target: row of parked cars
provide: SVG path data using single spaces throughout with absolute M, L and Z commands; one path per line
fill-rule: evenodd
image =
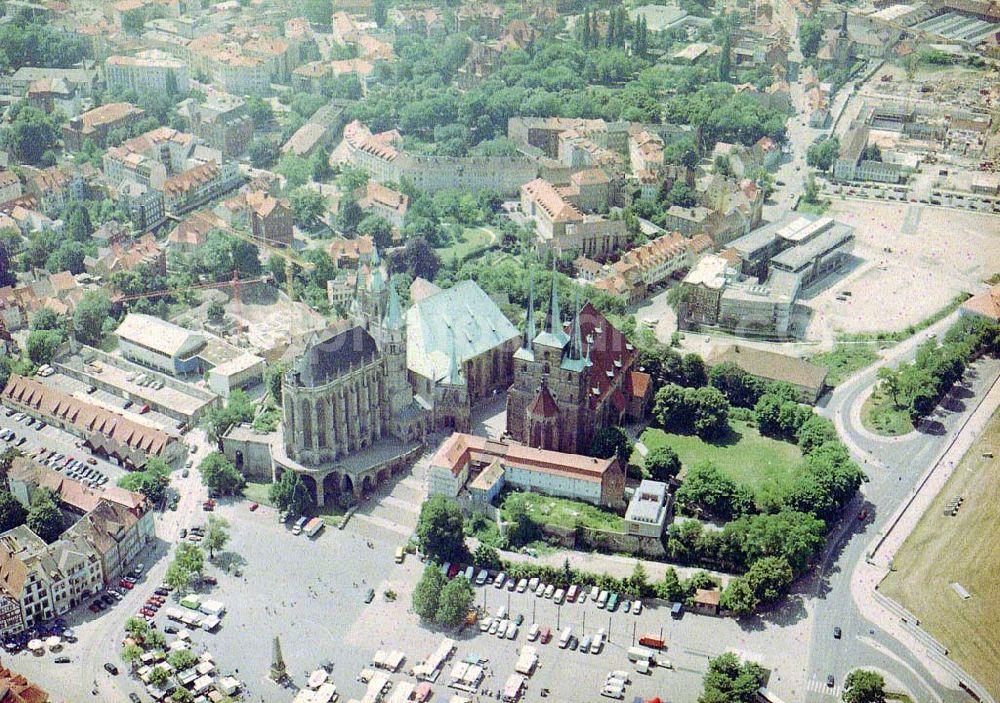
M 440 569 L 450 579 L 461 576 L 481 587 L 491 581 L 496 589 L 506 588 L 509 592 L 531 592 L 540 598 L 551 599 L 557 604 L 578 602 L 583 604 L 588 598 L 600 608 L 614 613 L 620 606 L 624 612 L 640 615 L 643 609 L 642 602 L 637 599 L 633 601 L 622 597 L 616 593 L 593 586 L 588 590 L 586 586 L 571 585 L 566 589 L 550 584 L 545 584 L 538 577 L 515 579 L 508 579 L 505 572 L 499 572 L 495 576 L 485 569 L 481 569 L 477 574 L 473 566 L 464 567 L 446 562 Z
M 90 487 L 104 486 L 108 481 L 108 477 L 101 471 L 88 464 L 96 464 L 96 458 L 88 458 L 86 462 L 64 455 L 54 450 L 40 448 L 31 455 L 35 460 L 42 465 L 50 467 L 57 471 L 65 470 L 65 474 L 68 478 L 76 480 Z

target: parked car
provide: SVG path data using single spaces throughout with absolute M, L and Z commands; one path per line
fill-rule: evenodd
M 373 588 L 369 588 L 365 596 L 365 603 L 371 603 L 374 599 L 375 593 Z
M 119 671 L 115 665 L 109 662 L 107 662 L 102 666 L 108 673 L 114 676 L 118 675 Z
M 67 664 L 71 662 L 70 657 L 66 656 L 60 656 L 55 658 L 55 663 L 60 664 Z

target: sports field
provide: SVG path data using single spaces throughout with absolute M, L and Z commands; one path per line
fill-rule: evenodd
M 997 535 L 1000 522 L 1000 455 L 1000 412 L 996 412 L 984 433 L 971 448 L 893 560 L 894 570 L 880 586 L 880 590 L 915 614 L 925 629 L 949 649 L 949 655 L 995 696 L 1000 697 L 1000 679 L 997 675 L 1000 652 L 1000 542 Z M 955 517 L 943 515 L 946 504 L 961 494 L 965 500 Z M 964 601 L 952 586 L 958 582 L 972 597 Z

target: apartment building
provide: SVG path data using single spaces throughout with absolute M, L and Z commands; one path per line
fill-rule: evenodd
M 90 140 L 99 148 L 105 147 L 107 135 L 114 130 L 134 124 L 145 116 L 144 110 L 126 102 L 106 104 L 88 111 L 76 117 L 71 118 L 62 128 L 62 135 L 67 151 L 79 151 L 85 141 Z
M 555 186 L 543 179 L 535 179 L 521 186 L 521 208 L 526 217 L 534 221 L 538 238 L 538 247 L 541 251 L 550 249 L 560 254 L 565 252 L 596 259 L 602 259 L 624 246 L 627 236 L 624 220 L 610 220 L 598 215 L 586 215 L 564 197 Z
M 238 187 L 241 179 L 237 163 L 227 161 L 221 165 L 214 161 L 208 161 L 169 178 L 163 185 L 162 190 L 165 210 L 170 213 L 179 214 L 195 208 L 210 200 Z
M 110 90 L 130 90 L 157 95 L 186 94 L 190 89 L 190 78 L 188 65 L 169 54 L 155 49 L 141 52 L 134 56 L 110 56 L 105 63 L 105 79 Z
M 201 104 L 192 99 L 187 99 L 178 105 L 178 112 L 186 121 L 190 131 L 227 157 L 234 157 L 243 153 L 252 141 L 254 130 L 254 125 L 243 99 L 222 93 L 213 93 Z

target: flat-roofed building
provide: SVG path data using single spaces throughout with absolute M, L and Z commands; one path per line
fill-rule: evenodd
M 629 502 L 625 515 L 625 534 L 647 537 L 658 538 L 662 536 L 667 522 L 670 516 L 672 500 L 666 484 L 662 482 L 644 479 L 635 490 Z
M 474 471 L 478 477 L 480 470 L 490 470 L 489 479 L 475 489 L 480 493 L 496 490 L 495 483 L 502 479 L 491 466 L 497 463 L 503 468 L 502 482 L 506 485 L 524 490 L 582 501 L 605 507 L 618 507 L 623 503 L 624 487 L 624 472 L 617 458 L 603 459 L 534 448 L 514 443 L 497 442 L 483 437 L 459 433 L 454 433 L 442 443 L 432 459 L 429 468 L 430 494 L 457 497 Z
M 135 313 L 129 313 L 115 331 L 121 353 L 127 359 L 165 372 L 172 375 L 192 373 L 198 370 L 199 360 L 197 356 L 207 343 L 203 335 L 198 332 L 191 331 L 150 315 Z

